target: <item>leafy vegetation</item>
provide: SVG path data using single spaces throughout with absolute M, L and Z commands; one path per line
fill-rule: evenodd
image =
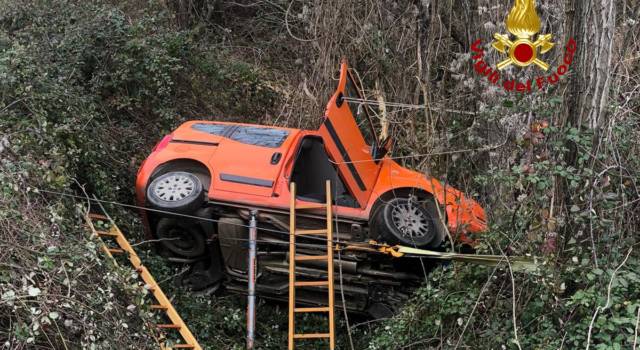
M 565 81 L 540 95 L 508 95 L 493 89 L 474 77 L 464 33 L 490 38 L 503 18 L 488 9 L 488 1 L 448 1 L 462 10 L 428 2 L 363 2 L 362 7 L 344 2 L 207 2 L 169 1 L 165 4 L 139 1 L 0 1 L 0 345 L 10 349 L 40 348 L 65 349 L 157 349 L 141 287 L 131 270 L 111 266 L 97 251 L 82 222 L 80 199 L 44 193 L 38 189 L 82 195 L 83 190 L 113 201 L 132 203 L 135 171 L 155 142 L 181 122 L 190 118 L 217 119 L 313 127 L 319 122 L 336 64 L 344 54 L 359 71 L 371 98 L 426 104 L 430 109 L 391 111 L 387 114 L 396 143 L 393 155 L 404 155 L 404 164 L 446 179 L 484 203 L 491 226 L 477 250 L 482 253 L 540 256 L 541 267 L 539 275 L 511 274 L 508 265 L 497 269 L 456 264 L 435 268 L 421 289 L 399 315 L 389 320 L 339 320 L 340 348 L 350 348 L 350 336 L 358 349 L 512 349 L 556 349 L 560 348 L 629 349 L 636 347 L 640 314 L 640 258 L 638 254 L 640 151 L 637 141 L 640 137 L 637 43 L 629 44 L 638 34 L 633 22 L 639 6 L 627 1 L 619 2 L 612 68 L 611 94 L 595 127 L 573 115 L 572 81 Z M 174 287 L 173 281 L 182 271 L 161 261 L 146 243 L 137 247 L 207 349 L 238 349 L 244 347 L 244 314 L 242 297 L 197 295 Z M 258 344 L 263 349 L 281 349 L 285 341 L 286 308 L 261 299 L 259 307 Z M 137 213 L 112 205 L 108 208 L 132 240 L 143 240 Z M 560 36 L 571 32 L 551 17 L 549 27 Z M 566 14 L 564 5 L 545 5 L 545 11 Z M 309 319 L 311 326 L 324 320 Z
M 0 17 L 0 101 L 2 142 L 0 218 L 2 222 L 1 308 L 2 342 L 8 348 L 36 347 L 67 348 L 156 348 L 147 324 L 151 314 L 144 308 L 138 282 L 128 269 L 112 269 L 96 250 L 96 243 L 87 238 L 76 199 L 41 195 L 37 189 L 70 193 L 69 189 L 81 184 L 103 198 L 131 202 L 134 176 L 141 161 L 155 141 L 186 116 L 178 117 L 178 102 L 201 92 L 192 88 L 185 81 L 221 91 L 220 106 L 226 110 L 248 113 L 253 110 L 244 98 L 263 100 L 266 107 L 271 100 L 270 91 L 261 88 L 258 69 L 238 61 L 223 69 L 215 69 L 227 60 L 223 55 L 215 56 L 192 43 L 194 32 L 174 30 L 169 24 L 170 18 L 166 12 L 151 8 L 153 15 L 144 15 L 132 21 L 118 7 L 69 1 L 3 2 Z M 141 237 L 135 214 L 118 209 L 117 213 L 133 237 Z M 175 272 L 164 269 L 166 277 Z
M 453 348 L 467 344 L 482 344 L 482 348 L 558 349 L 563 348 L 584 348 L 590 335 L 590 342 L 596 349 L 616 349 L 633 348 L 636 337 L 640 295 L 637 254 L 633 250 L 638 236 L 632 227 L 637 227 L 636 217 L 628 211 L 618 211 L 636 197 L 635 189 L 626 175 L 619 178 L 605 177 L 587 163 L 599 160 L 606 164 L 608 157 L 592 154 L 594 138 L 593 132 L 549 127 L 533 145 L 530 138 L 520 143 L 519 151 L 537 161 L 507 168 L 490 168 L 487 174 L 478 175 L 475 179 L 482 186 L 497 186 L 494 191 L 506 202 L 504 207 L 493 207 L 492 229 L 479 248 L 480 252 L 536 255 L 541 257 L 539 275 L 511 275 L 508 267 L 494 270 L 475 266 L 458 266 L 433 272 L 426 285 L 400 315 L 379 328 L 383 330 L 364 343 L 371 349 L 404 348 L 428 348 L 442 344 L 446 348 Z M 616 150 L 629 155 L 635 147 L 628 142 L 628 128 L 618 126 L 609 136 L 612 142 L 600 147 L 603 154 Z M 550 205 L 557 192 L 552 189 L 560 183 L 568 186 L 572 204 L 566 215 L 553 215 Z M 567 144 L 577 145 L 577 168 L 567 164 L 563 156 L 567 150 Z M 629 166 L 637 167 L 637 159 L 630 159 Z M 510 201 L 501 196 L 505 192 L 512 196 Z M 589 235 L 590 229 L 597 234 L 596 239 Z

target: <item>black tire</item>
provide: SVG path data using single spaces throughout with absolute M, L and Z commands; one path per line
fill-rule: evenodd
M 156 235 L 162 245 L 171 252 L 179 256 L 189 258 L 195 258 L 204 254 L 206 249 L 206 241 L 204 233 L 198 224 L 185 220 L 170 218 L 163 218 L 158 221 L 156 229 Z
M 180 275 L 177 281 L 180 286 L 187 288 L 193 291 L 202 291 L 215 286 L 219 287 L 223 274 L 223 273 L 219 266 L 207 266 L 207 261 L 199 261 L 191 266 L 187 272 Z
M 153 180 L 147 189 L 147 200 L 153 207 L 164 210 L 181 213 L 185 213 L 189 214 L 194 212 L 202 206 L 204 202 L 204 191 L 202 183 L 196 175 L 187 172 L 177 171 L 172 171 L 161 175 Z
M 397 310 L 392 307 L 392 306 L 385 303 L 380 302 L 376 302 L 369 306 L 366 311 L 369 316 L 376 320 L 383 319 L 388 319 L 392 317 L 396 314 Z
M 443 243 L 445 236 L 445 232 L 440 221 L 438 219 L 438 212 L 432 197 L 421 199 L 415 196 L 408 195 L 392 198 L 379 205 L 371 217 L 370 228 L 372 238 L 377 239 L 389 244 L 399 244 L 422 248 L 437 248 Z

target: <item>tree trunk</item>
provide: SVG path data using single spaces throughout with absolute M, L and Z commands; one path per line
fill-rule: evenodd
M 599 128 L 606 120 L 606 108 L 608 103 L 610 86 L 612 74 L 612 53 L 614 41 L 616 10 L 615 1 L 609 0 L 570 0 L 567 14 L 574 17 L 567 23 L 572 26 L 566 31 L 576 41 L 578 48 L 573 61 L 573 74 L 569 83 L 569 93 L 567 97 L 568 106 L 565 121 L 575 127 Z

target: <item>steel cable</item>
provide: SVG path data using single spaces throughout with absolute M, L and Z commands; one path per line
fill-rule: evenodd
M 129 208 L 166 214 L 171 216 L 175 216 L 187 218 L 199 221 L 218 223 L 220 220 L 209 218 L 205 218 L 197 216 L 172 212 L 158 209 L 144 207 L 113 201 L 102 200 L 95 198 L 89 198 L 82 196 L 56 191 L 46 190 L 35 187 L 33 193 L 44 193 L 67 197 L 92 201 L 99 203 L 104 203 Z M 259 228 L 259 230 L 264 231 L 281 234 L 287 236 L 291 235 L 288 231 L 284 231 L 275 229 L 263 228 Z M 308 235 L 304 237 L 305 239 L 318 241 L 326 244 L 327 240 L 326 238 Z M 247 228 L 249 228 L 249 225 L 230 223 L 224 223 Z M 276 242 L 261 240 L 258 241 L 265 243 L 281 244 L 280 242 Z M 338 244 L 342 243 L 338 240 L 334 239 L 332 243 Z M 376 246 L 384 246 L 380 244 L 368 243 L 368 244 Z M 288 246 L 289 242 L 283 242 Z

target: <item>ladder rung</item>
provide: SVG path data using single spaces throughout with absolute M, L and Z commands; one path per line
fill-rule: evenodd
M 327 230 L 325 229 L 309 229 L 305 230 L 296 230 L 295 233 L 297 235 L 325 235 L 327 234 Z
M 327 312 L 331 309 L 328 307 L 303 307 L 301 308 L 295 308 L 294 311 L 298 313 L 304 313 L 323 312 Z
M 195 346 L 190 344 L 176 344 L 171 347 L 174 349 L 191 349 L 195 348 Z
M 181 327 L 180 325 L 174 324 L 159 324 L 155 327 L 162 329 L 180 329 Z
M 108 251 L 113 254 L 121 254 L 125 252 L 125 250 L 118 248 L 109 248 Z
M 310 204 L 296 204 L 295 207 L 296 210 L 304 210 L 321 209 L 325 209 L 326 207 L 326 203 L 312 203 Z
M 324 260 L 328 260 L 328 255 L 296 255 L 295 258 L 296 261 L 305 261 Z
M 152 305 L 151 304 L 151 309 L 160 310 L 167 310 L 168 308 L 167 306 L 156 304 Z
M 310 339 L 325 338 L 329 338 L 331 334 L 327 333 L 307 333 L 305 334 L 294 334 L 294 339 Z
M 328 281 L 297 281 L 293 284 L 296 286 L 301 286 L 299 287 L 306 286 L 326 286 L 328 285 Z
M 100 214 L 90 213 L 88 215 L 90 219 L 98 220 L 102 220 L 109 221 L 108 217 L 105 216 Z
M 96 231 L 97 234 L 101 236 L 110 236 L 115 237 L 119 236 L 119 234 L 115 232 L 105 231 Z

